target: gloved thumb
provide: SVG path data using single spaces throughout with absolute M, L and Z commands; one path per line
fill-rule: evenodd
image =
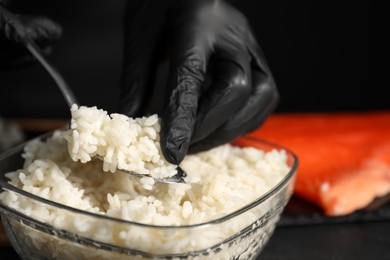
M 173 38 L 173 48 L 175 51 L 171 58 L 170 70 L 168 78 L 168 84 L 167 88 L 169 96 L 166 98 L 167 102 L 165 114 L 162 120 L 161 139 L 161 146 L 163 154 L 168 161 L 175 164 L 179 164 L 187 153 L 195 126 L 199 100 L 205 86 L 205 81 L 207 68 L 207 64 L 211 51 L 209 46 L 196 43 L 196 35 L 190 33 L 184 26 L 182 31 L 177 31 Z

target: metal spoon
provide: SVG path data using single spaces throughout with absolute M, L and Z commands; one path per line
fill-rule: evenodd
M 30 40 L 25 40 L 25 46 L 30 52 L 40 63 L 46 70 L 51 76 L 61 91 L 70 109 L 73 104 L 78 104 L 76 99 L 72 91 L 64 79 L 61 75 L 46 59 L 42 54 L 40 48 L 36 45 L 34 41 Z M 175 183 L 185 183 L 184 179 L 187 175 L 181 167 L 177 166 L 177 173 L 173 176 L 165 178 L 153 178 L 156 183 L 168 183 L 166 184 Z M 128 174 L 129 174 L 139 180 L 141 178 L 146 177 L 150 177 L 152 176 L 140 174 L 132 171 L 128 171 L 120 169 L 119 170 Z M 96 156 L 98 159 L 103 160 L 100 156 Z

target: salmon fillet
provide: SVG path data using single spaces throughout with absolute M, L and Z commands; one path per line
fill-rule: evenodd
M 295 190 L 295 194 L 316 204 L 321 207 L 326 215 L 333 216 L 347 215 L 370 204 L 374 199 L 390 192 L 390 111 L 377 111 L 373 112 L 345 113 L 323 114 L 325 113 L 277 114 L 270 116 L 263 126 L 257 130 L 247 135 L 283 145 L 293 151 L 299 157 L 299 164 Z M 239 139 L 235 142 L 240 143 Z

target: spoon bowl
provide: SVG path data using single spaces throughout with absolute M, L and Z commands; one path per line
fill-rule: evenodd
M 47 60 L 42 54 L 40 48 L 36 45 L 34 41 L 28 39 L 25 43 L 26 48 L 30 51 L 31 54 L 35 57 L 51 76 L 61 91 L 70 109 L 73 104 L 78 104 L 74 94 L 62 76 Z M 156 183 L 164 183 L 168 184 L 173 183 L 185 183 L 184 179 L 187 175 L 183 169 L 177 166 L 177 172 L 174 176 L 163 178 L 154 178 L 149 175 L 140 174 L 132 171 L 128 171 L 120 169 L 117 169 L 123 172 L 128 174 L 134 179 L 139 181 L 142 178 L 148 177 L 153 178 Z M 103 158 L 99 156 L 96 156 L 97 159 L 103 160 Z

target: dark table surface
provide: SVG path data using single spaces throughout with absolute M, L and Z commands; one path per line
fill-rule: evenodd
M 305 259 L 326 260 L 390 259 L 390 221 L 377 221 L 379 222 L 351 223 L 339 223 L 319 225 L 284 227 L 277 228 L 268 244 L 258 259 L 275 260 L 287 259 L 288 260 L 301 260 Z
M 376 200 L 364 209 L 356 212 L 347 216 L 335 217 L 327 217 L 322 214 L 320 209 L 309 203 L 296 197 L 292 198 L 286 208 L 278 227 L 275 229 L 274 234 L 258 259 L 275 260 L 287 259 L 288 260 L 304 260 L 308 259 L 323 260 L 331 260 L 390 259 L 390 195 L 386 196 Z

